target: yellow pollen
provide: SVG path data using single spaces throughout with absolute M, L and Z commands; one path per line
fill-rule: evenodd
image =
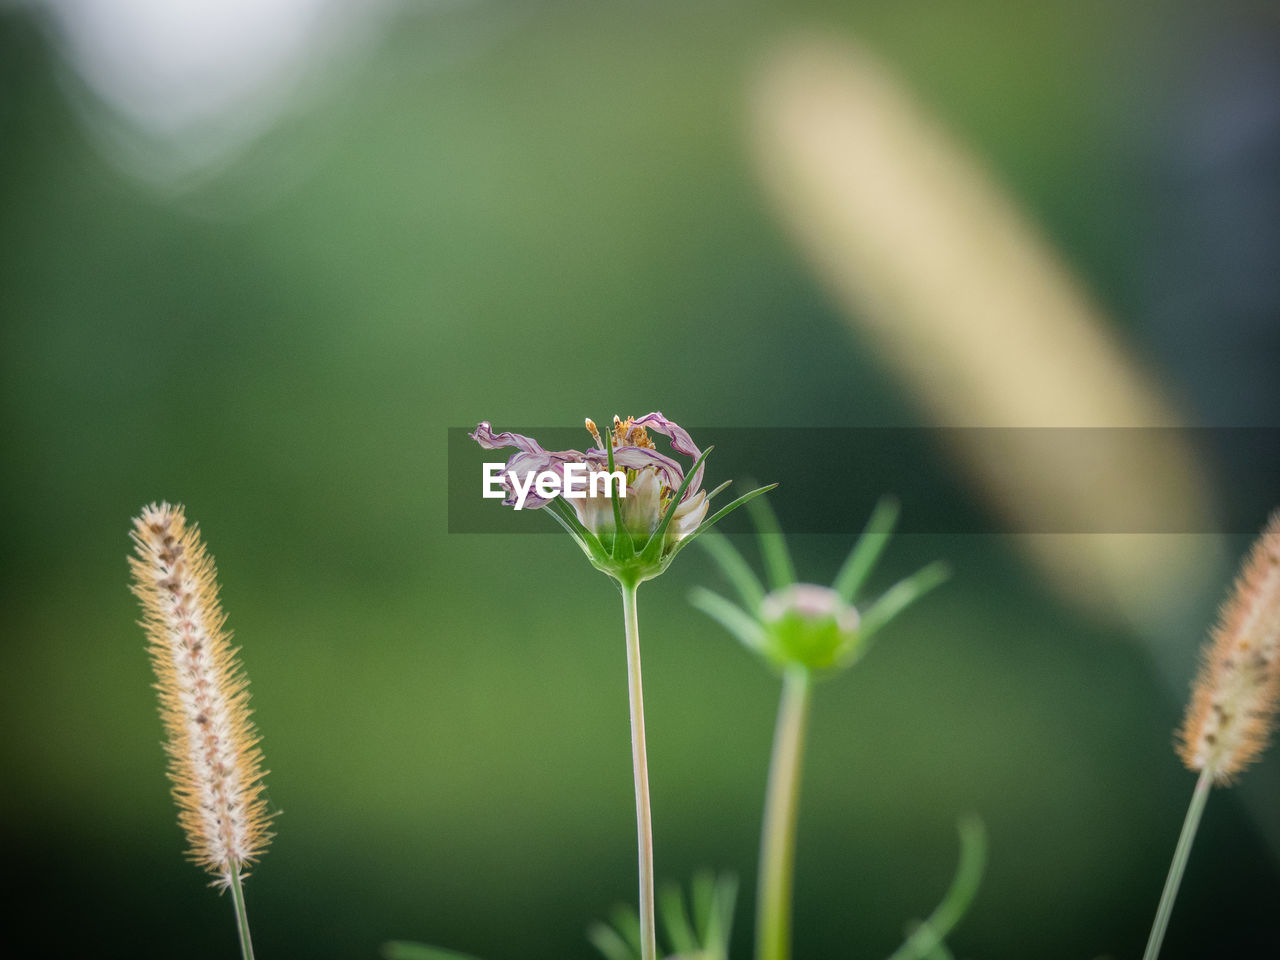
M 629 417 L 624 421 L 614 415 L 613 440 L 614 446 L 631 446 L 652 449 L 656 449 L 656 445 L 649 437 L 645 428 L 634 426 L 634 417 Z

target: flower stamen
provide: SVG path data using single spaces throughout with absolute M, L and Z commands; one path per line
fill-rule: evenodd
M 635 426 L 635 418 L 630 416 L 622 421 L 616 414 L 613 419 L 613 444 L 615 448 L 622 446 L 631 446 L 649 449 L 656 449 L 656 445 L 652 440 L 643 426 Z

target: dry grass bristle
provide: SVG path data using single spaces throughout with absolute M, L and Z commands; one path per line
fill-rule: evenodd
M 1276 512 L 1251 550 L 1236 581 L 1232 595 L 1224 605 L 1202 656 L 1201 667 L 1180 735 L 1179 754 L 1188 767 L 1196 771 L 1207 770 L 1216 783 L 1229 783 L 1266 748 L 1280 698 L 1280 511 Z
M 229 886 L 233 870 L 244 877 L 246 866 L 258 858 L 270 840 L 270 818 L 263 794 L 263 769 L 258 735 L 250 717 L 248 683 L 229 634 L 218 598 L 215 564 L 194 524 L 188 526 L 182 507 L 163 503 L 147 506 L 135 520 L 131 534 L 136 555 L 130 558 L 134 593 L 139 599 L 167 739 L 168 771 L 181 825 L 189 844 L 188 855 L 214 876 L 214 885 Z

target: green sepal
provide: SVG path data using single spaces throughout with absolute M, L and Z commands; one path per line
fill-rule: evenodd
M 573 509 L 557 496 L 548 503 L 549 514 L 568 532 L 582 550 L 596 563 L 608 563 L 608 555 L 598 537 L 589 531 L 582 525 Z
M 744 605 L 749 610 L 758 610 L 765 597 L 765 588 L 740 552 L 734 547 L 727 536 L 713 529 L 705 533 L 699 542 L 701 547 L 706 550 L 720 567 L 726 578 L 738 591 Z
M 752 502 L 749 508 L 757 528 L 767 576 L 772 590 L 777 590 L 795 583 L 797 578 L 794 566 L 776 515 L 766 499 L 757 499 Z
M 619 564 L 630 560 L 635 555 L 635 548 L 630 532 L 624 528 L 618 494 L 618 485 L 610 482 L 609 487 L 615 524 L 610 553 L 613 562 Z M 607 457 L 608 472 L 612 474 L 616 471 L 613 450 L 613 439 L 611 435 L 605 442 Z
M 859 537 L 833 583 L 833 588 L 845 603 L 856 605 L 859 593 L 890 539 L 900 511 L 900 505 L 896 498 L 885 496 L 878 501 L 862 533 Z
M 714 619 L 739 640 L 744 646 L 753 651 L 762 654 L 766 652 L 767 633 L 760 621 L 727 599 L 705 588 L 695 587 L 689 593 L 689 602 Z
M 716 496 L 727 488 L 733 483 L 732 479 L 728 479 L 709 492 L 707 496 L 708 501 L 712 500 Z
M 702 534 L 709 530 L 722 519 L 741 506 L 777 487 L 777 482 L 758 488 L 739 497 L 722 508 L 709 518 L 704 520 L 693 532 L 677 543 L 672 552 L 668 557 L 667 563 L 680 551 Z
M 665 533 L 692 479 L 714 448 L 714 446 L 708 446 L 702 453 L 685 475 L 680 486 L 673 496 L 667 510 L 658 526 L 640 552 L 641 557 L 650 563 L 659 559 L 662 550 Z
M 773 489 L 778 484 L 771 484 L 744 494 L 731 503 L 717 511 L 715 515 L 704 521 L 690 535 L 676 543 L 675 547 L 653 567 L 654 572 L 645 577 L 645 580 L 651 580 L 670 565 L 679 553 L 724 518 L 750 500 Z
M 880 629 L 914 602 L 947 580 L 951 573 L 949 565 L 942 561 L 935 561 L 894 585 L 873 603 L 862 615 L 859 628 L 863 645 Z

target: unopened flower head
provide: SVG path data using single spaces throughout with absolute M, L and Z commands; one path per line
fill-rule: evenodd
M 816 674 L 831 673 L 848 668 L 863 655 L 872 636 L 906 607 L 947 578 L 947 568 L 941 563 L 930 564 L 891 588 L 860 611 L 855 605 L 863 586 L 890 535 L 897 516 L 896 502 L 886 498 L 878 505 L 862 537 L 857 541 L 831 587 L 797 581 L 794 564 L 777 521 L 765 498 L 751 504 L 771 588 L 768 593 L 747 562 L 726 537 L 712 534 L 701 541 L 737 589 L 742 606 L 701 587 L 693 592 L 690 599 L 778 671 L 797 669 Z
M 720 488 L 709 493 L 701 488 L 705 461 L 712 448 L 699 449 L 687 431 L 658 411 L 636 418 L 614 418 L 612 429 L 603 435 L 590 418 L 584 423 L 595 445 L 585 450 L 548 451 L 529 436 L 507 432 L 495 434 L 488 422 L 481 422 L 470 436 L 484 449 L 515 448 L 500 478 L 494 478 L 508 492 L 504 504 L 531 509 L 545 508 L 571 533 L 597 568 L 621 579 L 647 580 L 663 571 L 684 544 L 735 507 L 767 489 L 752 491 L 707 521 L 708 504 Z M 608 476 L 619 474 L 624 482 L 585 489 L 578 496 L 564 494 L 585 474 Z M 668 437 L 672 452 L 692 459 L 687 466 L 658 450 L 650 432 Z M 532 483 L 533 477 L 549 477 L 557 482 L 546 485 Z
M 1180 754 L 1189 769 L 1208 772 L 1215 782 L 1228 783 L 1266 748 L 1280 698 L 1280 511 L 1274 514 L 1246 560 L 1203 653 L 1202 665 L 1180 735 Z
M 800 663 L 811 669 L 821 670 L 841 665 L 851 659 L 858 647 L 860 618 L 856 609 L 844 600 L 830 587 L 804 583 L 797 583 L 772 592 L 765 597 L 760 606 L 760 618 L 766 634 L 766 651 L 777 664 Z
M 191 858 L 212 873 L 215 885 L 226 886 L 263 852 L 270 838 L 268 809 L 262 794 L 262 760 L 256 731 L 250 719 L 248 683 L 224 625 L 213 559 L 207 552 L 195 524 L 188 527 L 182 507 L 165 503 L 148 505 L 134 521 L 132 535 L 137 555 L 129 559 L 134 578 L 132 589 L 140 601 L 167 739 L 168 771 Z

